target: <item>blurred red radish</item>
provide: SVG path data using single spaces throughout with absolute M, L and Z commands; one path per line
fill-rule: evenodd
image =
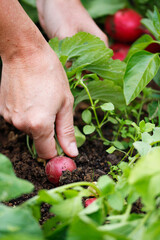
M 90 199 L 86 199 L 85 202 L 85 207 L 87 207 L 97 199 L 98 198 L 88 198 Z
M 113 51 L 114 55 L 113 55 L 112 59 L 118 59 L 122 61 L 125 59 L 128 53 L 130 46 L 130 45 L 119 43 L 115 43 L 110 46 L 110 47 Z
M 59 180 L 63 172 L 64 171 L 68 170 L 71 171 L 75 170 L 77 168 L 75 162 L 71 159 L 67 157 L 63 156 L 57 156 L 48 161 L 48 162 L 45 169 L 48 180 L 56 185 L 60 184 L 59 183 Z
M 135 11 L 131 9 L 126 8 L 116 12 L 115 14 L 107 17 L 105 23 L 105 29 L 109 36 L 116 40 L 120 42 L 128 43 L 133 42 L 139 37 L 140 37 L 143 32 L 143 30 L 140 22 L 142 18 L 140 14 Z

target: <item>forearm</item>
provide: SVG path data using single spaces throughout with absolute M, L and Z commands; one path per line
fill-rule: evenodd
M 99 28 L 93 20 L 89 15 L 85 8 L 83 6 L 80 0 L 37 0 L 37 6 L 39 17 L 40 23 L 42 27 L 46 33 L 49 38 L 57 37 L 60 39 L 62 39 L 66 37 L 70 37 L 77 33 L 81 31 L 90 33 L 91 34 L 95 35 L 103 40 L 106 45 L 107 46 L 108 46 L 108 42 L 107 37 Z
M 29 52 L 35 51 L 36 46 L 38 48 L 42 47 L 44 40 L 36 26 L 34 24 L 25 12 L 19 3 L 18 0 L 0 0 L 0 54 L 2 58 L 2 60 L 5 59 L 10 60 L 15 57 L 22 56 Z

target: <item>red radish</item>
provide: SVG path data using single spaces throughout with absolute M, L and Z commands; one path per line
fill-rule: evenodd
M 85 207 L 87 207 L 98 198 L 88 198 L 90 199 L 86 199 L 85 202 Z
M 114 55 L 113 55 L 112 59 L 118 59 L 122 61 L 126 58 L 128 52 L 130 47 L 130 45 L 119 43 L 115 43 L 110 46 L 110 47 L 113 51 Z
M 64 171 L 68 170 L 71 171 L 75 170 L 77 168 L 75 162 L 71 159 L 67 157 L 63 156 L 57 156 L 48 161 L 48 162 L 45 169 L 48 180 L 56 185 L 60 184 L 59 183 L 59 180 L 63 172 Z
M 115 14 L 107 17 L 105 23 L 105 29 L 109 36 L 116 40 L 120 41 L 118 42 L 123 42 L 128 43 L 133 42 L 139 37 L 142 35 L 143 31 L 142 27 L 140 22 L 142 18 L 140 14 L 135 11 L 131 9 L 126 8 L 116 12 Z

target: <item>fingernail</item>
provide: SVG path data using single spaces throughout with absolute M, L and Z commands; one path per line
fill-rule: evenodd
M 71 151 L 71 155 L 76 156 L 77 156 L 79 152 L 78 151 L 77 146 L 75 142 L 71 142 L 73 143 L 70 143 L 69 148 L 70 153 Z

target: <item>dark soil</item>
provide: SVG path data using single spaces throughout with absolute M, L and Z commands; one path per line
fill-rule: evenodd
M 49 189 L 54 188 L 54 185 L 47 180 L 45 172 L 45 167 L 43 162 L 39 162 L 35 159 L 32 158 L 27 148 L 26 141 L 26 135 L 16 129 L 11 125 L 7 123 L 0 117 L 0 152 L 8 157 L 11 161 L 13 165 L 17 177 L 28 180 L 34 184 L 35 188 L 34 192 L 31 194 L 23 196 L 15 200 L 10 201 L 7 205 L 12 206 L 17 205 L 25 201 L 32 196 L 37 194 L 38 190 L 43 189 Z M 109 155 L 105 152 L 106 148 L 101 141 L 96 140 L 92 141 L 87 140 L 87 141 L 79 150 L 79 156 L 74 159 L 77 165 L 77 170 L 73 171 L 72 173 L 68 171 L 64 173 L 60 180 L 60 185 L 62 185 L 73 182 L 82 181 L 95 181 L 101 176 L 108 173 L 109 169 L 109 161 L 112 165 L 116 165 L 123 156 L 118 153 Z M 48 206 L 44 205 L 42 208 L 43 220 L 49 216 L 47 214 L 48 210 Z M 79 117 L 78 113 L 75 118 L 75 122 L 81 128 L 82 124 L 80 121 L 78 124 Z M 110 129 L 106 130 L 106 134 L 110 134 Z

